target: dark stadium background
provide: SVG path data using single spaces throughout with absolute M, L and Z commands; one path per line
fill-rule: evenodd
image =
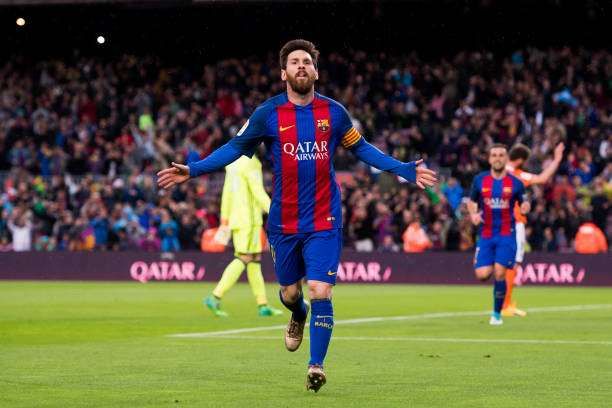
M 77 49 L 84 55 L 103 55 L 114 56 L 126 52 L 138 54 L 152 53 L 186 61 L 196 61 L 211 58 L 258 54 L 276 50 L 283 42 L 296 37 L 306 37 L 319 44 L 323 53 L 350 48 L 396 52 L 418 51 L 420 55 L 438 56 L 462 49 L 491 48 L 500 51 L 529 46 L 582 45 L 586 47 L 609 47 L 609 25 L 611 2 L 602 0 L 572 1 L 555 0 L 481 1 L 298 1 L 128 1 L 0 0 L 0 55 L 6 58 L 11 55 L 50 56 L 70 55 Z M 98 34 L 106 35 L 107 42 L 100 48 L 94 40 Z M 26 17 L 26 27 L 16 27 L 15 18 Z

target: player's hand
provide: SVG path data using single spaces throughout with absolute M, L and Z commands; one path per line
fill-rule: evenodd
M 478 212 L 474 213 L 470 213 L 470 218 L 473 225 L 477 226 L 483 222 L 482 216 L 482 212 Z
M 158 179 L 158 186 L 162 188 L 167 189 L 171 188 L 175 185 L 180 184 L 186 181 L 190 178 L 189 174 L 189 170 L 188 166 L 172 162 L 171 165 L 172 167 L 167 168 L 157 173 Z
M 421 189 L 425 189 L 427 187 L 432 187 L 437 181 L 437 176 L 435 172 L 421 165 L 423 162 L 423 158 L 415 162 L 416 170 L 416 183 Z
M 565 147 L 563 142 L 561 142 L 555 147 L 554 152 L 554 160 L 558 162 L 559 162 L 562 160 Z
M 523 202 L 520 206 L 520 210 L 521 214 L 525 215 L 526 214 L 530 211 L 531 207 L 530 202 L 528 201 L 523 201 Z
M 213 239 L 216 243 L 226 246 L 227 246 L 231 237 L 231 231 L 229 227 L 225 225 L 222 225 L 218 227 Z
M 424 162 L 421 158 L 420 160 L 406 163 L 403 163 L 395 173 L 399 176 L 410 182 L 416 183 L 421 189 L 432 186 L 437 182 L 436 173 L 433 171 L 423 166 L 419 166 Z

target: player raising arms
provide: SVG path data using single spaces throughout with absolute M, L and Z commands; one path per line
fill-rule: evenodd
M 333 326 L 332 288 L 335 284 L 342 243 L 342 218 L 340 193 L 332 164 L 335 151 L 341 145 L 355 154 L 357 158 L 378 169 L 388 171 L 416 184 L 421 188 L 433 185 L 437 181 L 435 172 L 420 166 L 421 161 L 404 163 L 386 155 L 368 143 L 353 126 L 349 114 L 341 104 L 314 91 L 314 84 L 318 77 L 318 52 L 313 43 L 303 40 L 291 40 L 280 49 L 281 78 L 286 84 L 286 92 L 273 97 L 258 107 L 233 139 L 204 159 L 187 166 L 175 163 L 158 173 L 160 187 L 169 188 L 190 178 L 218 170 L 237 159 L 242 155 L 251 156 L 260 143 L 265 143 L 272 159 L 274 187 L 267 228 L 277 278 L 280 285 L 280 300 L 292 313 L 285 335 L 285 346 L 290 351 L 296 351 L 301 343 L 309 306 L 304 300 L 301 282 L 306 277 L 311 304 L 310 333 L 310 358 L 306 380 L 306 389 L 317 391 L 326 381 L 323 364 L 331 337 Z
M 468 209 L 473 225 L 481 225 L 475 255 L 475 273 L 477 278 L 483 281 L 494 275 L 494 307 L 490 321 L 490 325 L 499 325 L 503 324 L 501 313 L 502 306 L 507 290 L 505 277 L 507 269 L 513 267 L 515 262 L 516 250 L 515 222 L 513 212 L 514 204 L 519 202 L 521 213 L 526 214 L 530 208 L 529 202 L 522 200 L 525 189 L 521 181 L 507 172 L 508 152 L 506 147 L 501 144 L 494 144 L 489 151 L 489 163 L 491 167 L 490 171 L 480 173 L 474 179 L 468 204 Z
M 559 143 L 555 148 L 552 162 L 539 174 L 534 174 L 523 171 L 523 167 L 529 158 L 531 152 L 529 148 L 522 144 L 516 144 L 510 149 L 509 156 L 509 162 L 506 167 L 507 171 L 519 179 L 525 187 L 534 185 L 547 183 L 557 170 L 563 157 L 564 143 Z M 519 206 L 515 204 L 514 213 L 516 224 L 516 238 L 517 242 L 516 263 L 512 269 L 508 269 L 506 274 L 507 290 L 506 295 L 502 309 L 502 316 L 526 316 L 526 312 L 517 308 L 515 302 L 512 301 L 512 295 L 516 271 L 523 261 L 526 243 L 526 238 L 525 229 L 526 219 L 525 215 L 521 214 Z

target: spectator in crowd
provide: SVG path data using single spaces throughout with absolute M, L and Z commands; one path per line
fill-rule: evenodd
M 421 228 L 435 250 L 471 250 L 474 245 L 474 229 L 466 218 L 463 196 L 474 175 L 486 168 L 486 149 L 495 142 L 528 144 L 533 153 L 524 170 L 537 173 L 560 141 L 567 145 L 554 185 L 529 188 L 533 211 L 528 217 L 529 245 L 535 250 L 574 248 L 580 213 L 587 213 L 604 235 L 610 233 L 609 203 L 612 198 L 612 121 L 610 75 L 612 56 L 609 50 L 559 48 L 543 49 L 529 48 L 505 55 L 490 51 L 463 51 L 437 59 L 425 59 L 416 54 L 370 54 L 357 50 L 344 55 L 332 52 L 320 69 L 319 90 L 343 103 L 354 115 L 354 124 L 374 145 L 404 161 L 414 160 L 416 152 L 422 152 L 427 165 L 436 168 L 444 177 L 442 186 L 421 192 L 397 179 L 357 164 L 351 154 L 340 148 L 337 157 L 342 190 L 346 245 L 363 251 L 388 250 L 403 244 L 403 234 L 414 220 L 406 220 L 405 213 L 421 221 Z M 198 249 L 203 230 L 217 227 L 222 174 L 214 174 L 168 192 L 158 192 L 154 180 L 155 171 L 171 161 L 182 161 L 190 150 L 204 157 L 238 131 L 255 106 L 278 92 L 274 55 L 254 58 L 222 60 L 201 66 L 176 66 L 157 57 L 126 55 L 116 60 L 86 57 L 38 61 L 26 66 L 0 62 L 0 235 L 16 250 L 24 245 L 23 234 L 16 238 L 7 225 L 20 226 L 16 215 L 29 210 L 30 248 L 44 250 L 137 250 L 146 238 L 146 248 L 155 249 L 153 230 L 163 250 Z M 522 64 L 513 63 L 513 55 L 521 55 Z M 263 177 L 270 184 L 269 172 Z
M 8 252 L 13 251 L 13 246 L 11 242 L 10 241 L 8 234 L 3 234 L 1 235 L 0 236 L 0 252 Z
M 408 226 L 403 234 L 404 246 L 403 245 L 404 252 L 410 253 L 419 252 L 423 252 L 428 249 L 432 247 L 432 244 L 421 224 L 418 220 L 413 220 Z
M 164 252 L 172 252 L 180 250 L 180 244 L 178 238 L 178 224 L 172 219 L 171 219 L 168 211 L 164 209 L 161 213 L 160 233 L 161 241 L 161 250 Z
M 374 248 L 373 235 L 374 237 L 374 228 L 372 220 L 370 220 L 367 209 L 363 206 L 359 206 L 353 210 L 353 214 L 349 224 L 349 234 L 353 240 L 355 245 L 355 249 L 360 252 L 371 252 Z
M 139 249 L 146 252 L 157 252 L 161 250 L 161 244 L 159 238 L 157 237 L 157 233 L 156 228 L 152 227 L 147 230 L 146 235 L 140 240 Z
M 391 235 L 385 235 L 382 242 L 378 249 L 379 252 L 391 252 L 395 253 L 400 251 L 400 246 L 396 243 Z
M 457 211 L 462 201 L 464 194 L 463 188 L 459 185 L 457 181 L 454 177 L 450 177 L 447 183 L 442 186 L 442 191 L 446 197 L 449 204 L 453 212 Z
M 575 240 L 575 249 L 577 253 L 586 254 L 604 253 L 608 251 L 608 245 L 605 237 L 603 233 L 596 225 L 591 222 L 584 222 L 579 228 Z
M 558 248 L 558 245 L 556 236 L 555 236 L 551 227 L 547 227 L 544 229 L 544 233 L 543 250 L 547 252 L 557 252 Z
M 9 220 L 7 224 L 12 236 L 12 244 L 13 250 L 18 252 L 25 251 L 30 251 L 32 248 L 32 234 L 33 226 L 31 221 L 32 215 L 29 210 L 24 212 L 20 210 L 16 210 L 13 215 Z

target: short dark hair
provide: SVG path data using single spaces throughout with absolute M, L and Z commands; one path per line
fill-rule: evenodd
M 502 148 L 506 150 L 507 150 L 507 146 L 501 143 L 494 143 L 494 144 L 490 146 L 487 152 L 488 155 L 490 155 L 492 150 L 496 148 Z
M 525 161 L 527 161 L 531 153 L 531 151 L 526 145 L 519 143 L 515 145 L 514 145 L 509 152 L 509 159 L 513 161 L 515 160 L 522 159 Z
M 318 62 L 319 52 L 313 43 L 309 41 L 302 39 L 296 39 L 287 42 L 281 49 L 279 53 L 279 60 L 281 69 L 286 69 L 287 62 L 288 56 L 291 52 L 298 50 L 302 50 L 306 52 L 312 57 L 313 63 L 316 69 Z

